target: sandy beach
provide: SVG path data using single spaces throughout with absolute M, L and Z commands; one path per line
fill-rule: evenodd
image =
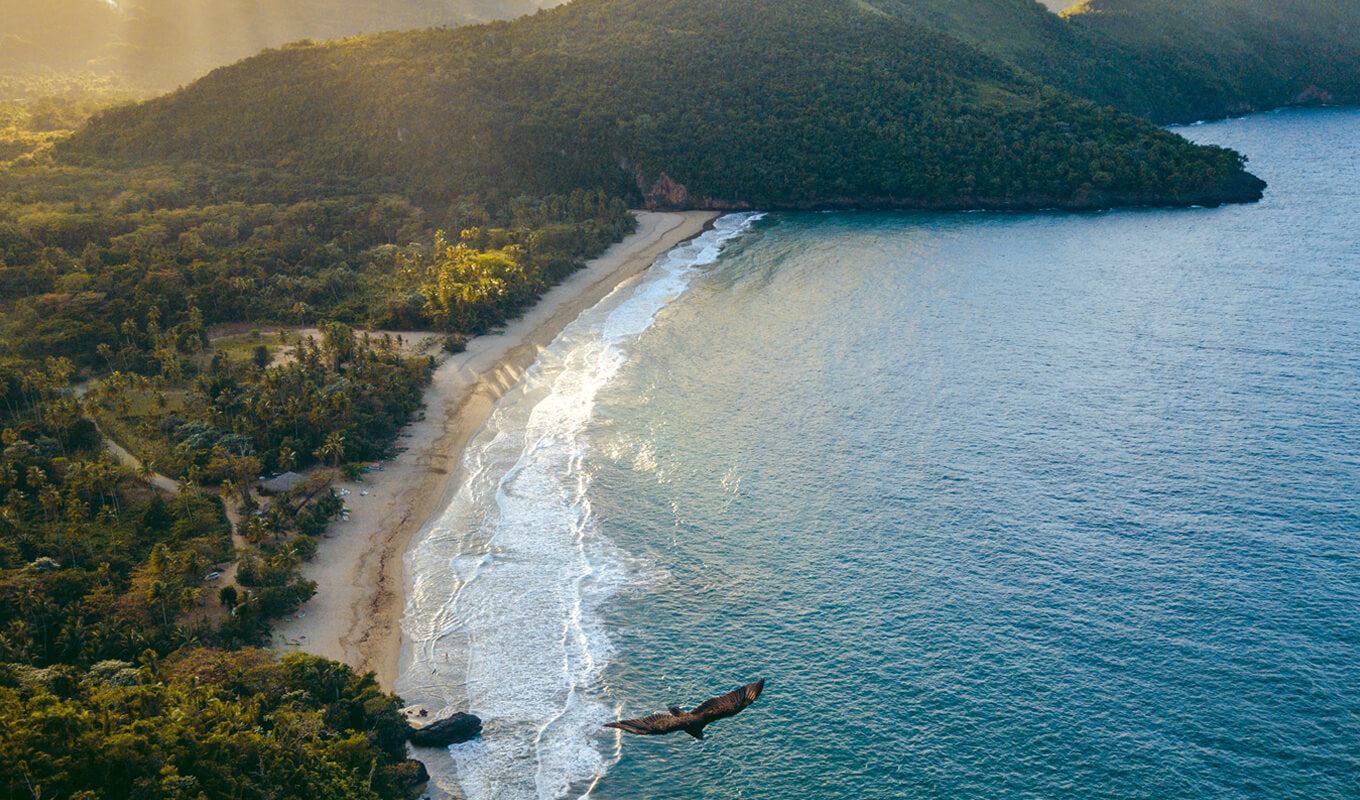
M 465 352 L 445 358 L 425 395 L 424 416 L 405 427 L 397 444 L 406 450 L 360 482 L 339 484 L 350 493 L 344 498 L 351 513 L 348 521 L 333 523 L 322 540 L 316 557 L 302 569 L 304 576 L 318 583 L 317 595 L 294 616 L 275 625 L 275 647 L 282 649 L 296 648 L 342 661 L 362 671 L 373 671 L 384 688 L 391 691 L 397 674 L 400 651 L 400 623 L 404 608 L 402 560 L 412 536 L 446 505 L 458 481 L 462 450 L 484 424 L 496 401 L 509 389 L 565 326 L 616 288 L 644 271 L 658 256 L 702 232 L 717 215 L 709 212 L 638 212 L 638 230 L 552 290 L 521 317 L 508 323 L 502 331 L 473 339 Z

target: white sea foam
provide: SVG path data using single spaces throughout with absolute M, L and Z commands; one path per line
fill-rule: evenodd
M 409 702 L 420 702 L 436 714 L 467 708 L 484 719 L 484 735 L 476 742 L 450 748 L 450 762 L 430 764 L 435 785 L 474 800 L 543 800 L 586 795 L 617 758 L 612 738 L 599 735 L 613 708 L 601 698 L 597 685 L 611 646 L 596 614 L 600 603 L 625 585 L 634 570 L 594 525 L 590 508 L 586 432 L 598 395 L 627 361 L 629 343 L 653 324 L 659 311 L 685 291 L 700 267 L 715 262 L 724 244 L 744 232 L 758 214 L 721 217 L 714 229 L 660 258 L 639 284 L 614 294 L 576 320 L 546 349 L 518 386 L 504 397 L 464 457 L 466 479 L 446 511 L 406 556 L 411 590 L 402 627 L 406 644 L 398 692 Z

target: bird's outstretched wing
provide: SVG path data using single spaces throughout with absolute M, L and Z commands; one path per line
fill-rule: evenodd
M 759 697 L 766 682 L 762 679 L 723 695 L 705 701 L 691 711 L 691 715 L 698 718 L 705 725 L 714 721 L 735 715 L 749 706 Z
M 642 718 L 606 723 L 606 727 L 617 728 L 629 733 L 641 735 L 663 735 L 680 730 L 688 723 L 693 722 L 693 718 L 688 716 L 679 716 L 666 713 L 656 713 Z
M 682 731 L 699 740 L 704 740 L 704 727 L 711 722 L 735 715 L 753 703 L 761 694 L 765 682 L 763 679 L 746 685 L 727 694 L 709 699 L 687 713 L 673 706 L 672 713 L 656 713 L 642 718 L 606 723 L 606 727 L 614 728 L 638 735 L 661 735 Z

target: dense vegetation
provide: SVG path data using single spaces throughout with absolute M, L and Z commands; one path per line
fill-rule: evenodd
M 1164 121 L 1189 121 L 1301 103 L 1360 102 L 1360 5 L 1350 0 L 1273 0 L 1269 2 L 1248 2 L 1244 0 L 1087 0 L 1065 13 L 1069 24 L 1110 47 L 1134 54 L 1143 67 L 1138 75 L 1158 97 L 1140 112 Z
M 6 74 L 0 71 L 0 168 L 13 163 L 26 163 L 83 124 L 92 114 L 109 106 L 137 99 L 138 95 L 129 91 L 116 80 L 85 74 L 62 77 Z
M 595 190 L 660 207 L 793 208 L 836 206 L 933 207 L 1087 207 L 1131 203 L 1200 203 L 1257 198 L 1261 184 L 1245 174 L 1237 153 L 1196 145 L 1132 117 L 1074 99 L 940 32 L 848 0 L 767 2 L 655 0 L 580 0 L 567 6 L 509 23 L 372 37 L 337 44 L 291 46 L 215 72 L 191 87 L 139 106 L 108 112 L 58 149 L 70 161 L 210 159 L 233 163 L 283 164 L 356 176 L 398 175 L 422 201 Z
M 514 312 L 632 227 L 623 203 L 594 195 L 513 199 L 493 207 L 463 198 L 430 211 L 378 186 L 339 183 L 320 176 L 251 169 L 224 171 L 190 167 L 113 171 L 34 166 L 0 174 L 0 353 L 26 358 L 62 355 L 83 368 L 163 373 L 170 365 L 156 354 L 169 348 L 188 356 L 207 347 L 206 331 L 213 324 L 242 321 L 304 325 L 327 319 L 367 328 L 436 329 L 471 335 Z M 514 292 L 492 298 L 484 292 L 467 294 L 464 302 L 481 307 L 479 324 L 447 327 L 422 291 L 435 279 L 414 265 L 433 247 L 436 229 L 467 232 L 479 247 L 515 261 L 522 267 Z
M 1330 98 L 1342 103 L 1360 100 L 1360 7 L 1347 0 L 1097 0 L 949 0 L 863 0 L 858 5 L 935 28 L 1025 70 L 1055 88 L 1161 122 L 1183 121 Z M 398 31 L 508 19 L 558 4 L 558 0 L 294 0 L 125 0 L 116 4 L 101 0 L 0 0 L 0 82 L 15 75 L 93 76 L 126 92 L 161 91 L 182 85 L 222 65 L 298 39 L 324 40 L 382 31 Z M 0 104 L 17 95 L 7 95 L 0 84 Z
M 1023 69 L 1060 90 L 1161 122 L 1190 121 L 1303 102 L 1360 100 L 1360 5 L 1346 0 L 1284 0 L 1266 3 L 1249 0 L 1087 0 L 1055 16 L 1030 0 L 868 0 L 879 10 L 944 31 Z
M 334 478 L 389 453 L 398 429 L 417 409 L 432 362 L 394 334 L 357 332 L 352 325 L 425 329 L 451 346 L 506 319 L 634 225 L 621 202 L 593 194 L 418 206 L 382 181 L 362 182 L 276 170 L 187 166 L 116 170 L 59 167 L 42 156 L 0 173 L 0 715 L 1 797 L 34 797 L 256 796 L 405 797 L 420 777 L 391 733 L 393 700 L 336 664 L 203 652 L 265 642 L 271 620 L 291 611 L 318 590 L 298 570 L 344 502 L 330 490 Z M 305 479 L 289 491 L 262 497 L 257 477 L 278 470 L 304 470 Z M 181 676 L 163 665 L 215 661 L 230 665 Z M 109 433 L 141 462 L 122 461 L 104 446 Z M 261 323 L 284 327 L 278 333 L 249 331 Z M 300 687 L 281 682 L 302 666 Z M 238 758 L 261 766 L 245 775 Z
M 408 797 L 420 771 L 386 738 L 395 699 L 382 697 L 345 667 L 315 663 L 308 670 L 335 673 L 323 702 L 296 693 L 262 662 L 256 665 L 270 692 L 241 684 L 237 668 L 216 683 L 170 683 L 157 666 L 164 660 L 202 659 L 201 647 L 233 648 L 265 640 L 271 619 L 298 607 L 317 587 L 299 577 L 298 565 L 316 547 L 312 539 L 341 508 L 324 474 L 274 499 L 239 527 L 237 549 L 223 503 L 244 500 L 236 513 L 247 514 L 259 504 L 243 484 L 243 474 L 259 470 L 261 434 L 225 434 L 200 424 L 195 442 L 181 442 L 186 457 L 207 455 L 209 471 L 190 466 L 171 493 L 152 489 L 150 464 L 135 472 L 108 453 L 91 416 L 102 413 L 104 399 L 126 400 L 121 373 L 113 373 L 82 399 L 68 385 L 77 373 L 70 360 L 5 358 L 0 365 L 0 721 L 0 797 L 121 797 L 278 796 L 279 791 L 321 790 L 338 797 Z M 396 413 L 411 406 L 424 373 L 422 366 L 367 353 L 356 342 L 353 362 L 378 361 L 403 380 L 363 388 L 357 407 Z M 334 420 L 302 419 L 302 435 L 341 428 L 355 413 Z M 331 386 L 363 371 L 349 363 L 332 364 Z M 231 481 L 221 493 L 204 490 L 217 464 Z M 369 716 L 333 717 L 327 705 L 366 709 Z M 215 570 L 235 567 L 235 581 L 217 589 Z M 298 392 L 314 391 L 315 377 L 299 368 Z M 243 770 L 237 758 L 257 759 L 261 771 Z M 309 460 L 331 453 L 325 442 Z
M 404 725 L 393 698 L 380 692 L 370 676 L 358 676 L 345 667 L 311 656 L 291 655 L 278 662 L 259 650 L 229 652 L 194 649 L 164 660 L 146 656 L 137 662 L 103 660 L 84 673 L 67 668 L 0 667 L 0 787 L 0 796 L 11 798 L 70 798 L 115 800 L 151 798 L 231 798 L 269 800 L 276 798 L 352 798 L 366 800 L 410 796 L 425 777 L 419 764 L 404 760 Z

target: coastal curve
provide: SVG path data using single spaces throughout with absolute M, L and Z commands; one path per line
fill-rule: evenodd
M 297 614 L 275 625 L 275 648 L 298 649 L 341 661 L 360 671 L 372 671 L 383 689 L 391 691 L 398 673 L 404 593 L 403 556 L 413 535 L 447 504 L 458 483 L 462 451 L 487 420 L 498 399 L 515 384 L 542 351 L 571 321 L 623 284 L 636 277 L 664 253 L 703 232 L 719 214 L 701 211 L 669 212 L 637 212 L 637 230 L 550 291 L 520 317 L 497 332 L 472 339 L 464 352 L 448 357 L 437 369 L 425 396 L 424 416 L 405 427 L 399 440 L 405 451 L 360 483 L 346 484 L 350 520 L 333 524 L 322 541 L 315 558 L 302 569 L 304 577 L 317 582 L 317 593 Z

